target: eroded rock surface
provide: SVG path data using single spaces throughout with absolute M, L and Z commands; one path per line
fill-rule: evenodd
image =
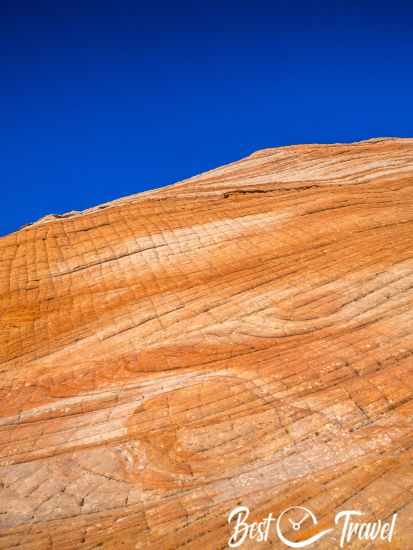
M 240 503 L 249 507 L 255 520 L 297 504 L 313 509 L 322 527 L 331 526 L 336 511 L 355 508 L 366 512 L 365 521 L 383 520 L 398 512 L 397 527 L 391 548 L 411 548 L 413 532 L 413 140 L 385 139 L 351 144 L 294 146 L 260 151 L 244 159 L 174 185 L 62 217 L 50 216 L 0 240 L 0 548 L 112 548 L 225 549 L 230 532 L 226 519 L 230 510 Z M 338 535 L 334 532 L 318 543 L 317 548 L 337 548 Z M 284 547 L 274 536 L 267 545 L 247 542 L 244 548 Z M 381 548 L 358 540 L 353 548 Z

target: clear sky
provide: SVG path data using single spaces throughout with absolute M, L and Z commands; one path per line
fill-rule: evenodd
M 95 1 L 0 1 L 0 113 L 1 197 L 0 235 L 45 215 L 83 209 L 121 196 L 167 184 L 239 158 L 261 148 L 294 143 L 352 141 L 377 136 L 413 136 L 413 2 L 369 0 L 281 1 L 240 0 L 234 1 Z

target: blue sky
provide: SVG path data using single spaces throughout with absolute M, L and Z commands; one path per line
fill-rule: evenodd
M 49 213 L 80 210 L 121 196 L 167 184 L 237 159 L 257 149 L 293 143 L 351 141 L 377 136 L 413 136 L 413 3 L 408 1 L 276 1 L 138 2 L 89 2 L 0 2 L 0 137 L 2 194 L 0 224 L 0 235 Z

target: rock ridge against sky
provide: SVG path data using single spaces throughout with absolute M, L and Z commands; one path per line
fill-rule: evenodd
M 408 549 L 413 531 L 413 139 L 385 138 L 350 144 L 311 144 L 261 150 L 243 159 L 173 185 L 128 197 L 78 213 L 46 217 L 0 239 L 0 549 L 31 548 L 225 548 L 229 537 L 228 512 L 240 503 L 249 507 L 255 521 L 293 506 L 308 506 L 317 516 L 321 529 L 333 525 L 335 512 L 349 508 L 365 511 L 365 521 L 386 520 L 398 512 L 396 533 L 391 548 Z M 316 548 L 337 548 L 339 535 L 335 530 L 318 542 Z M 250 541 L 244 548 L 265 548 Z M 273 537 L 273 548 L 284 547 Z

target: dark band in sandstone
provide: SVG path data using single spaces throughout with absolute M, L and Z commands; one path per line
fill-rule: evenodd
M 0 240 L 0 548 L 64 549 L 93 548 L 225 548 L 229 537 L 228 512 L 240 502 L 249 507 L 255 520 L 297 504 L 312 508 L 323 527 L 330 526 L 338 509 L 364 510 L 366 520 L 385 519 L 398 512 L 397 531 L 391 548 L 407 549 L 413 538 L 413 140 L 385 139 L 349 144 L 291 146 L 260 151 L 244 159 L 174 185 L 129 197 L 80 213 L 47 217 Z M 319 542 L 317 548 L 337 548 L 336 533 Z

